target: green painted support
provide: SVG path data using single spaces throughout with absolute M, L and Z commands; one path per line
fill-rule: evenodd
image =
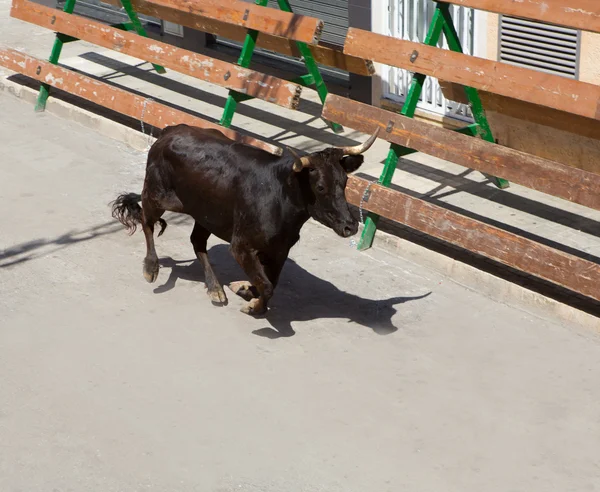
M 305 86 L 314 86 L 323 105 L 328 94 L 328 90 L 308 45 L 306 43 L 296 42 L 296 43 L 308 72 L 308 74 L 299 77 L 292 82 Z M 238 103 L 244 100 L 251 99 L 251 97 L 241 94 L 233 90 L 230 90 L 220 122 L 221 126 L 230 127 Z M 256 46 L 256 42 L 259 32 L 254 30 L 248 30 L 242 50 L 238 61 L 238 65 L 248 69 Z M 288 0 L 278 0 L 279 7 L 282 11 L 289 12 L 293 12 Z M 327 124 L 335 133 L 339 133 L 343 131 L 343 127 L 337 123 L 331 122 L 326 120 Z M 267 6 L 268 0 L 256 0 L 256 5 L 263 6 Z
M 471 110 L 474 118 L 479 127 L 479 136 L 484 140 L 494 143 L 495 141 L 490 127 L 477 89 L 469 87 L 465 87 L 465 92 L 469 101 Z M 449 4 L 440 4 L 440 10 L 444 18 L 443 30 L 450 50 L 457 52 L 464 53 L 460 41 L 460 40 L 453 23 L 449 8 Z M 492 177 L 491 179 L 498 188 L 505 189 L 510 186 L 509 182 L 502 178 Z
M 461 128 L 459 128 L 455 130 L 457 133 L 464 134 L 471 136 L 479 136 L 480 132 L 480 128 L 478 123 L 474 123 Z
M 292 82 L 299 84 L 303 86 L 307 86 L 314 85 L 315 81 L 314 77 L 310 74 L 306 74 L 301 76 L 300 76 L 292 80 Z
M 238 102 L 252 98 L 233 90 L 230 90 L 224 109 L 223 114 L 220 121 L 220 125 L 229 128 L 236 110 Z M 256 44 L 256 41 L 259 33 L 258 31 L 249 29 L 247 32 L 243 47 L 239 58 L 237 64 L 244 68 L 249 68 L 250 64 Z M 266 6 L 269 0 L 256 0 L 256 5 L 262 6 Z
M 425 45 L 433 46 L 437 45 L 443 33 L 451 50 L 462 52 L 462 47 L 454 26 L 448 3 L 438 2 L 424 42 Z M 483 109 L 477 90 L 470 88 L 466 88 L 467 94 L 476 123 L 457 130 L 457 132 L 478 136 L 493 142 L 493 136 Z M 391 183 L 398 161 L 401 157 L 416 152 L 400 145 L 391 144 L 378 184 L 388 187 Z M 413 77 L 406 99 L 399 113 L 411 118 L 414 116 L 426 76 L 417 72 Z M 362 251 L 371 247 L 377 227 L 379 216 L 373 213 L 369 213 L 365 221 L 364 228 L 357 249 Z M 492 178 L 500 189 L 508 187 L 508 181 L 498 178 Z
M 140 20 L 131 3 L 131 0 L 121 0 L 121 3 L 127 14 L 130 20 L 134 30 L 141 36 L 148 37 L 147 33 Z M 166 70 L 161 65 L 152 64 L 154 68 L 157 73 L 162 74 L 166 73 Z M 125 28 L 129 30 L 128 24 L 125 24 Z
M 46 102 L 49 96 L 49 91 L 50 85 L 41 83 L 40 89 L 35 107 L 35 112 L 42 112 L 45 110 Z M 49 62 L 53 64 L 57 64 L 61 53 L 64 42 L 61 39 L 57 33 L 51 53 L 49 57 Z M 67 13 L 72 13 L 75 6 L 76 0 L 67 0 L 62 10 Z
M 120 29 L 135 30 L 140 35 L 147 37 L 147 34 L 129 0 L 122 0 L 122 4 L 126 11 L 132 23 L 125 23 L 113 26 Z M 48 60 L 52 64 L 57 64 L 61 55 L 63 44 L 79 40 L 74 37 L 65 35 L 57 32 L 51 53 Z M 35 106 L 35 112 L 44 112 L 47 100 L 49 96 L 50 86 L 42 82 Z M 72 14 L 75 8 L 76 0 L 66 0 L 63 10 L 65 13 Z M 165 69 L 157 65 L 153 65 L 155 69 L 158 73 L 166 73 Z
M 324 104 L 328 94 L 328 90 L 315 60 L 310 49 L 306 43 L 296 42 L 298 49 L 299 50 L 309 74 L 313 77 L 315 87 L 322 104 Z M 289 0 L 277 0 L 281 10 L 288 12 L 292 12 Z M 339 133 L 343 132 L 343 127 L 336 123 L 325 120 L 328 125 L 335 133 Z
M 377 183 L 383 186 L 390 186 L 399 158 L 412 152 L 408 148 L 394 144 L 392 144 L 385 162 L 383 171 Z M 420 95 L 422 91 L 424 82 L 426 78 L 424 74 L 415 74 L 413 78 L 405 101 L 400 112 L 403 116 L 414 117 Z M 372 246 L 373 241 L 379 219 L 378 215 L 373 213 L 369 213 L 366 218 L 362 234 L 357 246 L 358 250 L 365 250 Z M 424 44 L 435 46 L 438 42 L 442 32 L 444 21 L 445 20 L 438 7 L 434 13 Z

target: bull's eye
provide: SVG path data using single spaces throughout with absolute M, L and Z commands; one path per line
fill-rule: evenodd
M 322 185 L 318 185 L 317 187 L 317 191 L 321 193 L 325 191 L 325 189 Z

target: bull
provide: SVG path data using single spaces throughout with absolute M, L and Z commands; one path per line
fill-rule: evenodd
M 358 223 L 351 213 L 345 197 L 347 174 L 357 170 L 363 163 L 363 153 L 371 147 L 378 135 L 378 130 L 363 144 L 345 147 L 333 147 L 301 157 L 290 148 L 285 156 L 276 156 L 260 149 L 232 141 L 217 130 L 180 125 L 166 127 L 149 150 L 142 193 L 124 193 L 112 203 L 112 216 L 123 224 L 132 235 L 140 224 L 146 240 L 146 254 L 143 264 L 143 275 L 148 282 L 155 282 L 160 268 L 154 242 L 155 223 L 160 225 L 159 237 L 168 225 L 162 217 L 165 211 L 190 215 L 195 221 L 190 239 L 196 255 L 203 268 L 208 295 L 214 304 L 226 305 L 228 301 L 224 290 L 213 270 L 207 255 L 207 241 L 211 233 L 229 243 L 231 252 L 250 280 L 230 283 L 229 288 L 247 301 L 241 311 L 254 316 L 265 313 L 290 250 L 299 239 L 302 226 L 312 217 L 345 238 L 357 233 Z

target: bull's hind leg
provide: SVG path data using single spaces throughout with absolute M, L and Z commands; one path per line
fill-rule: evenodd
M 211 233 L 206 229 L 196 222 L 190 238 L 192 244 L 197 257 L 203 267 L 208 294 L 214 304 L 227 305 L 228 301 L 226 295 L 213 270 L 208 258 L 207 251 L 207 241 Z
M 259 294 L 256 288 L 248 281 L 237 281 L 229 283 L 229 288 L 237 295 L 248 301 L 252 300 L 251 299 L 259 297 Z
M 154 207 L 147 201 L 143 199 L 142 208 L 142 226 L 145 237 L 147 250 L 143 269 L 144 276 L 147 281 L 151 283 L 155 282 L 158 276 L 159 270 L 159 266 L 158 257 L 155 249 L 154 240 L 154 226 L 156 222 L 158 222 L 165 210 Z

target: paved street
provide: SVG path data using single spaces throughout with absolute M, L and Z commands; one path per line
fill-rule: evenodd
M 321 226 L 308 224 L 288 263 L 267 319 L 253 319 L 239 312 L 242 301 L 231 294 L 229 307 L 213 307 L 205 293 L 201 270 L 189 243 L 190 221 L 169 215 L 170 228 L 156 243 L 162 266 L 157 284 L 147 284 L 142 277 L 143 235 L 130 236 L 111 219 L 108 204 L 119 192 L 141 190 L 145 156 L 83 127 L 47 114 L 34 114 L 32 107 L 0 91 L 0 199 L 4 205 L 0 238 L 0 492 L 200 491 L 205 492 L 397 492 L 402 490 L 423 492 L 590 491 L 600 489 L 600 410 L 600 336 L 579 327 L 554 322 L 485 297 L 417 263 L 375 248 L 362 254 Z M 222 283 L 245 278 L 223 244 L 211 239 L 209 252 Z

